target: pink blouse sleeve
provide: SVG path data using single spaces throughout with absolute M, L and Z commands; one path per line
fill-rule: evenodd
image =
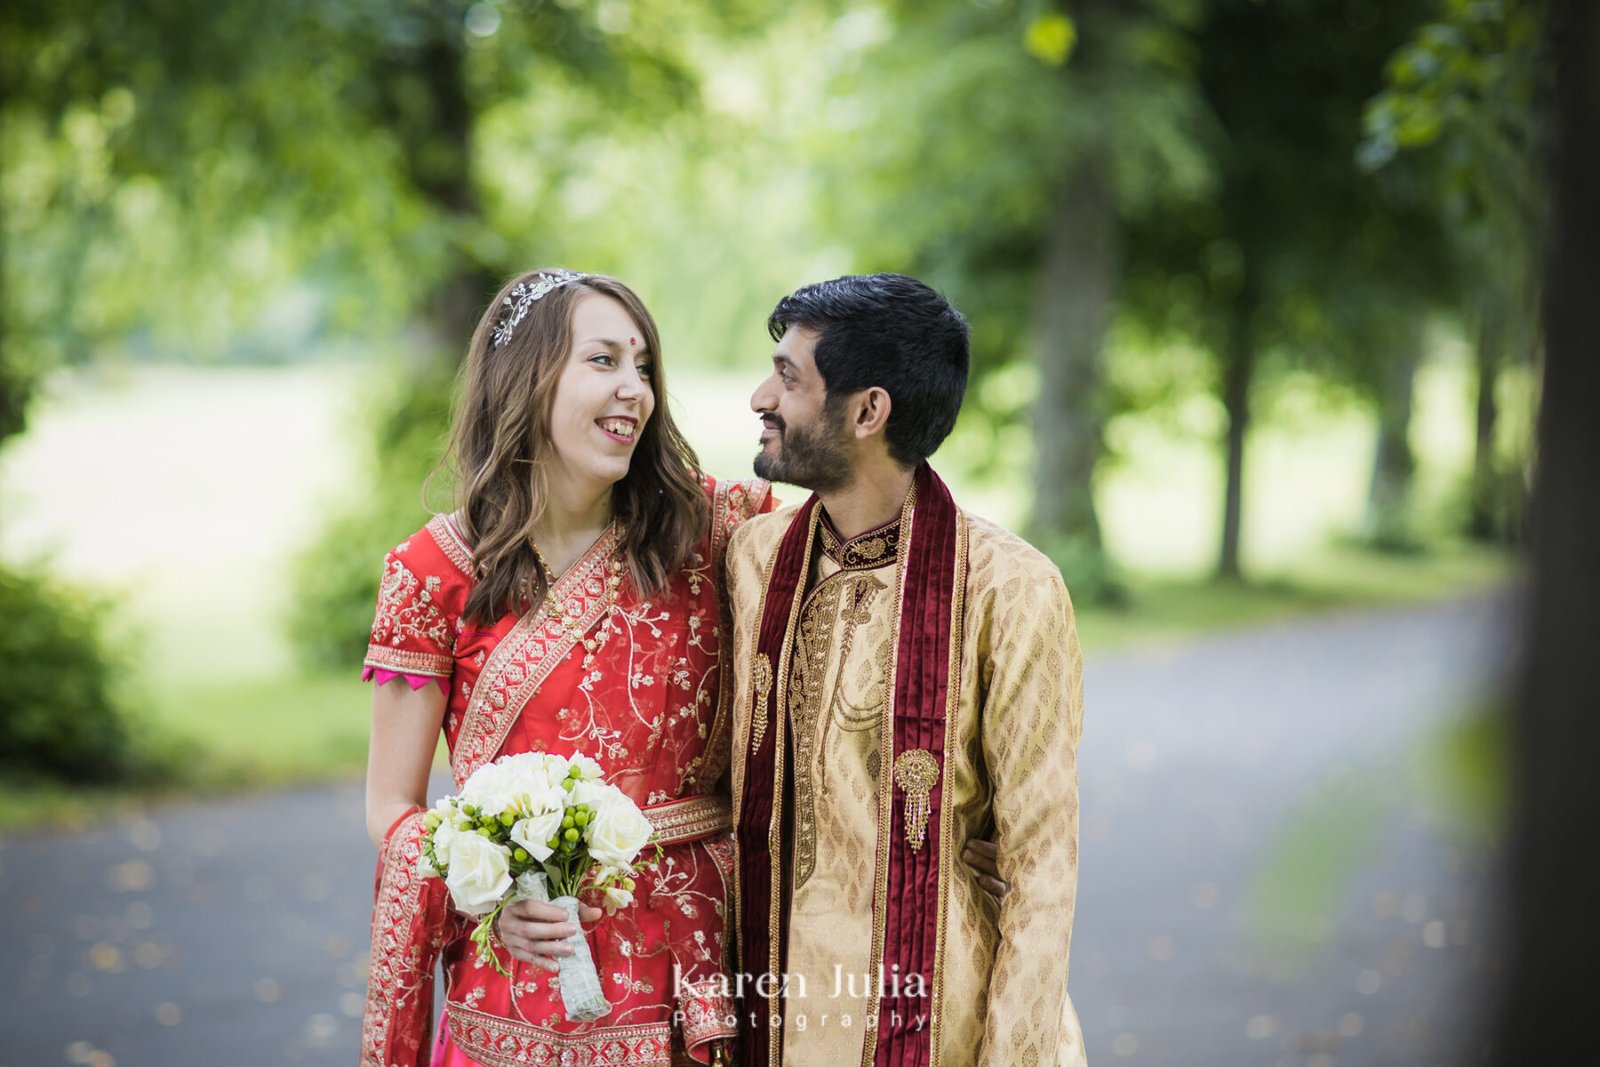
M 361 673 L 361 681 L 371 681 L 380 686 L 396 678 L 401 678 L 415 691 L 431 683 L 437 683 L 441 689 L 449 694 L 449 678 L 434 677 L 384 669 L 371 666 L 364 666 Z

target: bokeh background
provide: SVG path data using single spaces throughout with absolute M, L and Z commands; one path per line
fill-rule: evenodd
M 746 477 L 758 429 L 747 396 L 766 368 L 765 314 L 795 286 L 849 272 L 901 270 L 942 289 L 974 324 L 975 369 L 961 423 L 934 460 L 968 508 L 1024 532 L 1058 562 L 1074 595 L 1090 665 L 1084 759 L 1085 866 L 1072 981 L 1096 1060 L 1159 1063 L 1444 1063 L 1470 1045 L 1504 788 L 1502 699 L 1533 465 L 1543 339 L 1538 324 L 1551 75 L 1546 5 L 1505 0 L 788 0 L 273 0 L 101 2 L 11 3 L 0 17 L 0 188 L 5 250 L 0 400 L 0 889 L 23 931 L 3 949 L 17 1063 L 177 1063 L 250 1033 L 251 1063 L 349 1062 L 360 1017 L 368 850 L 359 822 L 368 693 L 355 681 L 383 553 L 449 500 L 421 488 L 441 449 L 458 357 L 500 279 L 535 265 L 613 273 L 634 286 L 658 318 L 675 411 L 709 472 Z M 239 929 L 298 951 L 260 963 Z M 284 826 L 325 826 L 314 847 Z M 204 922 L 242 906 L 252 923 Z

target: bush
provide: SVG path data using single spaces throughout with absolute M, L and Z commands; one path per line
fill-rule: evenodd
M 23 572 L 0 567 L 0 718 L 0 770 L 17 777 L 48 777 L 75 783 L 106 782 L 126 777 L 134 764 L 125 712 L 116 695 L 116 685 L 126 677 L 126 664 L 110 654 L 104 634 L 106 605 L 92 596 L 55 582 L 40 571 Z
M 290 639 L 302 664 L 315 669 L 354 669 L 364 657 L 374 613 L 384 554 L 428 520 L 421 499 L 421 485 L 441 453 L 448 427 L 451 386 L 448 369 L 443 369 L 410 381 L 393 399 L 376 404 L 376 417 L 366 431 L 374 442 L 368 477 L 331 514 L 321 533 L 295 560 L 293 605 L 289 621 Z M 448 499 L 448 483 L 442 475 L 434 481 L 432 496 L 439 504 Z

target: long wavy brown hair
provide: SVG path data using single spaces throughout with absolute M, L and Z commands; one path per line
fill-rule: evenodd
M 595 292 L 615 299 L 633 316 L 654 359 L 649 383 L 655 399 L 653 415 L 645 423 L 626 476 L 613 487 L 613 517 L 622 525 L 625 562 L 636 585 L 647 594 L 656 595 L 688 560 L 709 524 L 709 510 L 698 459 L 674 422 L 668 405 L 660 341 L 656 323 L 638 296 L 618 279 L 589 274 L 556 288 L 534 302 L 505 345 L 493 347 L 493 332 L 510 312 L 504 298 L 519 283 L 535 284 L 543 271 L 529 271 L 508 280 L 480 320 L 461 371 L 449 447 L 440 465 L 452 473 L 459 522 L 473 547 L 478 576 L 462 614 L 468 620 L 491 621 L 508 612 L 521 612 L 544 597 L 548 583 L 534 549 L 534 530 L 547 505 L 546 465 L 554 449 L 548 432 L 557 386 L 572 346 L 572 311 L 582 296 Z

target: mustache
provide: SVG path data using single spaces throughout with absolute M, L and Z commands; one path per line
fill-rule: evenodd
M 774 413 L 767 413 L 760 416 L 761 422 L 767 427 L 782 433 L 786 430 L 786 425 L 783 419 Z

